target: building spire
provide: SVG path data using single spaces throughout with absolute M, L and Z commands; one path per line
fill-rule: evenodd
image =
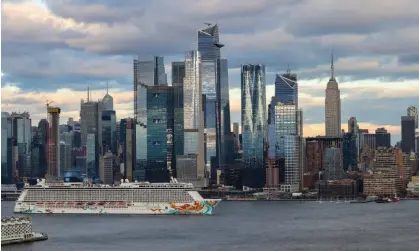
M 90 96 L 90 88 L 88 84 L 87 93 L 87 102 L 89 102 Z
M 333 51 L 332 49 L 331 58 L 331 79 L 334 79 L 334 62 Z
M 108 89 L 109 91 L 108 85 L 108 81 L 106 84 L 106 92 L 108 95 Z

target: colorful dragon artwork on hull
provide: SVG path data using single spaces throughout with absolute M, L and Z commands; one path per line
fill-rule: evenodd
M 212 214 L 212 209 L 220 202 L 216 200 L 204 200 L 202 201 L 195 201 L 194 203 L 190 204 L 177 205 L 176 203 L 171 203 L 169 207 L 170 207 L 168 213 L 171 214 L 202 214 L 206 215 L 208 214 Z

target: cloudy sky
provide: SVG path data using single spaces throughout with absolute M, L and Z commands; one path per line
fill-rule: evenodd
M 393 143 L 400 138 L 400 116 L 405 115 L 408 105 L 419 106 L 419 9 L 417 0 L 237 0 L 49 0 L 41 1 L 3 0 L 1 5 L 2 9 L 1 94 L 3 111 L 30 111 L 34 124 L 46 115 L 45 100 L 52 100 L 63 109 L 62 122 L 71 116 L 78 120 L 81 97 L 85 99 L 87 86 L 93 89 L 93 98 L 98 99 L 104 96 L 107 82 L 115 100 L 118 118 L 132 116 L 132 58 L 138 56 L 160 55 L 165 57 L 166 70 L 170 79 L 170 62 L 184 59 L 184 51 L 196 49 L 197 30 L 204 27 L 204 22 L 218 23 L 220 28 L 220 40 L 226 45 L 221 55 L 229 60 L 229 76 L 232 122 L 240 122 L 240 63 L 259 63 L 267 65 L 267 101 L 273 94 L 274 73 L 286 71 L 287 65 L 299 76 L 300 91 L 299 96 L 305 119 L 305 136 L 324 135 L 324 91 L 329 75 L 331 50 L 335 51 L 335 70 L 341 91 L 343 128 L 347 128 L 346 122 L 350 116 L 356 116 L 362 127 L 372 130 L 378 127 L 385 127 L 393 134 Z

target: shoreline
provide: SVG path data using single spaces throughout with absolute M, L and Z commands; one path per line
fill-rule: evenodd
M 227 199 L 222 199 L 222 201 L 297 201 L 304 202 L 317 201 L 330 202 L 328 201 L 337 202 L 345 202 L 345 200 L 335 199 L 330 200 L 330 199 L 284 199 L 264 199 L 244 198 L 236 198 L 238 199 L 232 198 L 234 199 L 231 198 Z M 369 201 L 353 199 L 351 200 L 346 200 L 346 202 L 359 203 L 365 203 L 372 202 L 374 201 Z M 414 197 L 416 198 L 400 198 L 400 200 L 419 200 L 419 197 Z

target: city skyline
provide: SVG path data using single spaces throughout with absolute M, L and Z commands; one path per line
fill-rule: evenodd
M 183 1 L 187 9 L 181 10 L 169 1 L 168 5 L 185 14 L 175 23 L 169 23 L 165 17 L 159 21 L 150 16 L 163 2 L 154 2 L 149 5 L 119 6 L 115 8 L 103 3 L 102 15 L 91 16 L 88 12 L 72 12 L 83 4 L 67 1 L 66 10 L 49 0 L 42 4 L 24 2 L 18 3 L 5 1 L 2 6 L 5 20 L 3 26 L 2 111 L 29 111 L 33 125 L 46 116 L 45 100 L 54 100 L 52 105 L 61 107 L 60 123 L 65 123 L 70 116 L 78 119 L 80 97 L 85 97 L 86 86 L 91 85 L 93 100 L 104 97 L 109 83 L 109 92 L 114 98 L 118 120 L 127 117 L 133 117 L 132 84 L 132 56 L 147 57 L 145 51 L 154 56 L 163 56 L 169 85 L 171 81 L 171 61 L 182 61 L 185 51 L 196 48 L 196 32 L 205 22 L 212 21 L 220 26 L 220 39 L 226 46 L 223 50 L 223 56 L 229 60 L 229 75 L 231 114 L 231 123 L 240 122 L 240 64 L 254 63 L 266 65 L 266 98 L 274 95 L 275 73 L 285 73 L 289 63 L 292 72 L 299 75 L 299 105 L 304 111 L 304 136 L 324 135 L 324 93 L 330 72 L 330 53 L 333 47 L 335 58 L 335 74 L 341 91 L 342 129 L 347 130 L 347 120 L 352 116 L 356 117 L 361 128 L 367 128 L 371 131 L 383 126 L 391 133 L 393 144 L 400 139 L 400 116 L 404 115 L 409 105 L 419 106 L 415 90 L 419 88 L 418 74 L 419 66 L 415 57 L 419 38 L 413 35 L 419 29 L 415 22 L 403 25 L 394 25 L 390 28 L 379 25 L 381 21 L 390 22 L 401 20 L 411 21 L 416 12 L 409 7 L 414 1 L 401 1 L 397 3 L 388 3 L 388 9 L 392 9 L 392 14 L 384 10 L 375 10 L 372 16 L 367 10 L 374 8 L 374 3 L 365 6 L 366 12 L 356 12 L 356 1 L 340 6 L 331 6 L 315 13 L 306 14 L 312 4 L 303 1 L 295 3 L 285 2 L 280 5 L 267 1 L 256 6 L 250 2 L 232 1 L 226 6 L 218 6 L 216 1 L 206 9 L 198 3 Z M 155 28 L 164 30 L 143 29 L 146 39 L 138 35 L 128 36 L 143 27 L 130 19 L 139 8 L 145 13 L 140 18 L 148 18 Z M 267 22 L 275 12 L 283 13 L 291 8 L 297 13 L 280 20 L 276 28 Z M 354 27 L 342 20 L 330 22 L 318 17 L 325 16 L 331 18 L 350 14 L 357 22 Z M 17 23 L 24 23 L 30 31 L 41 28 L 46 32 L 42 36 L 21 30 Z M 237 23 L 237 17 L 249 13 L 246 23 Z M 45 14 L 51 22 L 43 21 L 40 14 Z M 326 6 L 326 1 L 318 1 L 318 7 Z M 96 8 L 100 5 L 87 4 L 89 8 Z M 121 31 L 112 28 L 109 24 L 115 24 Z M 316 29 L 307 30 L 310 25 L 316 25 Z M 258 17 L 261 22 L 252 25 Z M 107 37 L 116 33 L 118 38 Z M 34 13 L 29 18 L 27 11 Z M 194 22 L 185 22 L 190 17 Z M 174 14 L 166 13 L 171 19 Z M 29 64 L 34 67 L 21 67 Z

